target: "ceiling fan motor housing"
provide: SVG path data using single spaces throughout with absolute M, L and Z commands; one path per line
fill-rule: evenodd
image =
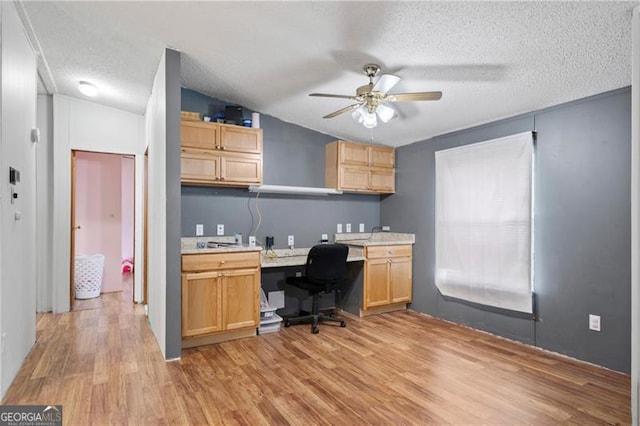
M 370 82 L 372 83 L 374 77 L 378 74 L 380 70 L 380 66 L 376 64 L 366 64 L 363 68 L 364 73 L 370 78 Z

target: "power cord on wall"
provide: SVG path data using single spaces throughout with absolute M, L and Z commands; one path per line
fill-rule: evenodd
M 254 230 L 254 216 L 251 207 L 250 203 L 251 199 L 249 197 L 248 204 L 248 208 L 250 212 L 251 218 L 251 228 L 249 232 L 249 237 L 256 237 L 256 245 L 262 246 L 263 248 L 266 247 L 264 250 L 263 256 L 267 258 L 274 258 L 278 257 L 276 253 L 272 247 L 268 247 L 261 241 L 257 239 L 257 233 L 260 227 L 262 221 L 262 217 L 261 212 L 259 206 L 259 200 L 260 192 L 258 191 L 255 198 L 255 205 L 256 213 L 258 217 L 258 221 Z

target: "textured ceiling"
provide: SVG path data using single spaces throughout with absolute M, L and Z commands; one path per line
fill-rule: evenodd
M 83 97 L 77 91 L 78 80 L 94 81 L 101 91 L 95 102 L 143 115 L 163 47 L 167 46 L 182 51 L 182 85 L 230 103 L 236 103 L 283 120 L 338 137 L 400 146 L 452 131 L 630 85 L 631 79 L 631 14 L 636 2 L 221 2 L 21 2 L 53 79 L 47 88 L 68 96 Z M 327 121 L 321 117 L 350 103 L 346 100 L 307 97 L 310 92 L 353 94 L 356 87 L 369 82 L 360 69 L 366 62 L 380 63 L 384 71 L 403 77 L 391 92 L 443 91 L 441 101 L 397 104 L 399 117 L 370 131 L 354 122 L 348 113 Z

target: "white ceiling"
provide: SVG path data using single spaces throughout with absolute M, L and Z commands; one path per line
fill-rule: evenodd
M 42 76 L 50 91 L 78 98 L 77 81 L 92 80 L 101 90 L 95 102 L 143 115 L 163 47 L 167 46 L 182 51 L 182 83 L 187 88 L 337 137 L 399 146 L 452 131 L 630 85 L 631 81 L 631 12 L 640 2 L 250 2 L 27 2 L 19 4 L 26 12 L 51 76 Z M 443 91 L 441 101 L 397 104 L 400 117 L 371 131 L 355 123 L 347 113 L 330 120 L 321 117 L 351 103 L 345 99 L 308 98 L 310 92 L 354 94 L 356 87 L 369 82 L 360 69 L 366 62 L 380 63 L 384 71 L 403 77 L 391 92 Z

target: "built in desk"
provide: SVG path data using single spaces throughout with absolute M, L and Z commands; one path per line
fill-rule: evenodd
M 412 297 L 412 246 L 415 241 L 415 234 L 406 234 L 384 232 L 374 233 L 334 234 L 335 242 L 349 245 L 349 254 L 347 260 L 349 264 L 347 282 L 337 301 L 331 296 L 330 306 L 336 306 L 344 311 L 360 317 L 406 308 Z M 261 248 L 234 244 L 233 237 L 188 237 L 182 239 L 183 263 L 185 259 L 184 255 L 226 253 L 259 252 L 259 260 L 262 278 L 260 283 L 265 292 L 284 289 L 283 284 L 287 277 L 295 273 L 304 273 L 304 268 L 310 248 L 276 249 L 266 251 Z M 294 293 L 298 290 L 287 287 L 285 310 L 299 309 L 306 295 Z

